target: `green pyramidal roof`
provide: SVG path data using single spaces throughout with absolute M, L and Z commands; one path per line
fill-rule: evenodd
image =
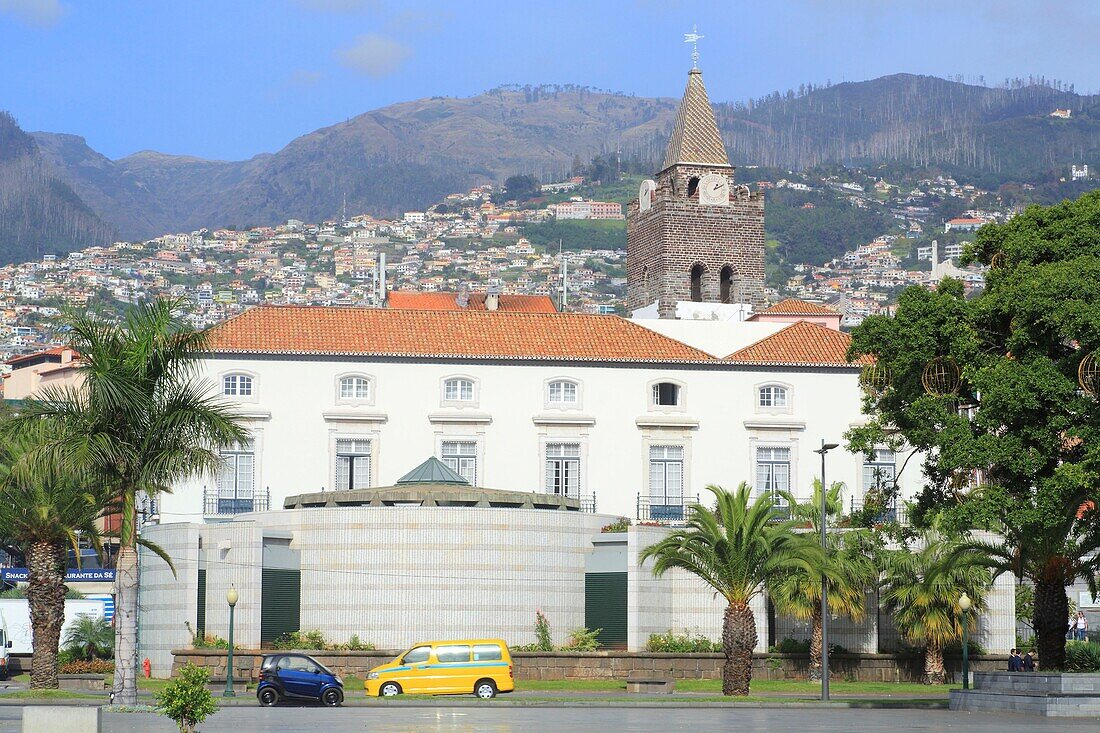
M 461 485 L 469 485 L 468 481 L 435 457 L 431 457 L 399 479 L 395 485 L 426 484 Z

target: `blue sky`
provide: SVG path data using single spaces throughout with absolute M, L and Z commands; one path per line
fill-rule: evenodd
M 647 96 L 679 96 L 691 60 L 681 35 L 698 24 L 702 67 L 712 100 L 739 100 L 809 83 L 863 80 L 901 71 L 999 81 L 1008 76 L 1044 75 L 1074 83 L 1078 92 L 1100 89 L 1100 66 L 1094 45 L 1100 29 L 1100 2 L 1093 0 L 735 0 L 682 2 L 678 0 L 495 1 L 381 0 L 0 0 L 0 108 L 11 111 L 25 129 L 80 134 L 96 149 L 113 158 L 144 149 L 222 159 L 240 159 L 279 149 L 297 136 L 387 104 L 428 96 L 469 96 L 503 83 L 574 83 Z

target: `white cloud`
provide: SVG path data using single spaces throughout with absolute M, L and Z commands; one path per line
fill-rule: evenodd
M 385 77 L 397 71 L 403 61 L 411 55 L 411 49 L 389 38 L 375 34 L 365 34 L 357 37 L 355 44 L 337 53 L 342 65 L 373 78 Z
M 0 0 L 0 15 L 9 15 L 18 21 L 30 25 L 40 27 L 47 27 L 52 26 L 59 22 L 69 9 L 67 5 L 62 4 L 59 0 Z

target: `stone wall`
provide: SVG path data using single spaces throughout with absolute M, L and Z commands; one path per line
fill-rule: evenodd
M 719 679 L 724 658 L 722 654 L 694 654 L 640 653 L 607 651 L 588 653 L 551 652 L 513 652 L 516 680 L 622 679 L 635 674 L 650 676 L 666 676 L 678 679 Z M 923 658 L 882 654 L 837 654 L 829 658 L 834 679 L 867 682 L 919 682 L 923 669 Z M 400 652 L 388 651 L 356 651 L 306 652 L 340 675 L 354 675 L 363 679 L 371 668 L 392 660 Z M 753 660 L 753 678 L 759 680 L 806 679 L 809 665 L 808 656 L 799 654 L 755 654 Z M 173 674 L 188 662 L 207 668 L 214 678 L 225 679 L 226 650 L 174 650 Z M 238 650 L 234 654 L 234 675 L 243 679 L 257 680 L 264 651 Z M 970 662 L 973 672 L 1007 669 L 1007 655 L 972 656 Z M 946 664 L 949 674 L 961 666 L 960 659 L 947 658 Z

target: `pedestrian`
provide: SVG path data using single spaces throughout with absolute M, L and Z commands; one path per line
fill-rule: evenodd
M 1008 663 L 1008 672 L 1016 672 L 1021 670 L 1020 664 L 1021 664 L 1017 649 L 1013 647 L 1010 652 Z
M 1085 641 L 1087 638 L 1088 623 L 1083 611 L 1078 611 L 1075 623 L 1075 637 L 1077 641 Z
M 1035 672 L 1036 667 L 1034 659 L 1030 650 L 1024 655 L 1021 663 L 1022 671 L 1027 672 Z

